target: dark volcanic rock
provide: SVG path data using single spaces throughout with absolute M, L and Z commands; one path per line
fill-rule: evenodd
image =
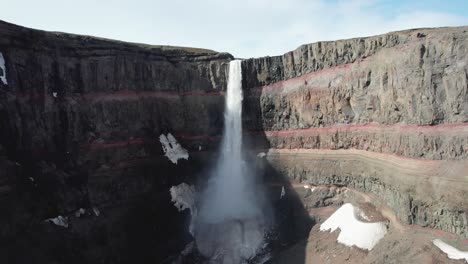
M 90 37 L 32 30 L 1 22 L 0 29 L 0 50 L 6 61 L 8 85 L 1 84 L 0 111 L 2 126 L 0 143 L 3 144 L 10 156 L 21 154 L 21 156 L 31 153 L 36 156 L 61 156 L 68 152 L 75 156 L 79 156 L 81 147 L 95 140 L 106 141 L 117 141 L 154 136 L 167 131 L 184 134 L 219 134 L 222 124 L 223 97 L 219 94 L 225 89 L 227 62 L 233 58 L 229 54 L 200 49 L 153 46 L 112 41 Z
M 168 188 L 201 170 L 203 162 L 211 159 L 193 156 L 176 167 L 163 155 L 159 139 L 161 133 L 171 133 L 181 140 L 197 135 L 216 136 L 221 133 L 228 62 L 233 58 L 230 54 L 201 49 L 137 44 L 114 41 L 92 37 L 40 31 L 0 22 L 0 51 L 5 61 L 7 85 L 0 80 L 0 205 L 3 212 L 0 217 L 0 249 L 3 263 L 135 263 L 157 263 L 179 250 L 189 238 L 186 225 L 187 215 L 179 213 L 170 201 Z M 200 139 L 186 145 L 197 150 L 202 146 L 204 150 L 216 148 L 217 140 Z M 69 224 L 67 228 L 54 225 L 44 220 L 60 216 L 67 218 Z M 76 216 L 80 208 L 84 209 L 84 215 Z
M 467 128 L 468 124 L 468 46 L 468 35 L 466 27 L 455 28 L 425 29 L 397 32 L 373 37 L 308 44 L 282 56 L 246 60 L 243 64 L 246 102 L 245 124 L 251 129 L 259 131 L 298 131 L 282 136 L 268 136 L 270 147 L 287 148 L 320 148 L 324 149 L 353 148 L 431 159 L 466 159 L 468 152 Z
M 364 38 L 307 44 L 282 56 L 258 58 L 243 61 L 244 107 L 244 125 L 255 132 L 253 137 L 260 147 L 279 151 L 269 159 L 272 165 L 293 181 L 303 181 L 313 184 L 338 184 L 355 187 L 383 198 L 403 222 L 427 226 L 467 236 L 468 184 L 466 173 L 468 166 L 468 27 L 457 28 L 417 29 Z

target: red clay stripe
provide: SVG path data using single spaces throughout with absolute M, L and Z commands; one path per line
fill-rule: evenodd
M 368 57 L 356 59 L 354 62 L 338 65 L 318 70 L 303 74 L 302 75 L 283 80 L 277 82 L 262 86 L 249 88 L 250 90 L 259 91 L 274 89 L 280 88 L 288 84 L 296 82 L 303 82 L 310 78 L 314 76 L 325 74 L 334 73 L 335 71 L 339 71 L 348 68 L 354 64 L 357 64 L 369 60 L 374 54 Z M 424 38 L 419 38 L 409 41 L 406 43 L 401 44 L 391 47 L 397 50 L 401 50 L 412 46 L 419 43 L 429 40 L 431 38 L 428 37 Z
M 358 63 L 365 60 L 366 59 L 359 59 L 354 62 L 340 65 L 327 68 L 321 70 L 315 71 L 285 80 L 280 81 L 270 84 L 262 86 L 250 88 L 252 90 L 260 91 L 273 89 L 277 89 L 282 87 L 293 82 L 303 82 L 312 77 L 315 76 L 323 74 L 333 73 L 333 72 L 349 68 L 352 64 Z
M 102 142 L 97 142 L 95 141 L 90 143 L 89 145 L 91 149 L 95 150 L 100 149 L 104 149 L 113 148 L 122 147 L 130 145 L 139 145 L 144 144 L 146 140 L 142 138 L 135 138 L 137 139 L 133 139 L 122 141 Z
M 335 125 L 324 127 L 317 127 L 301 129 L 281 130 L 257 131 L 256 134 L 264 134 L 267 136 L 285 136 L 312 133 L 325 133 L 333 131 L 334 132 L 375 132 L 398 133 L 404 133 L 424 132 L 428 133 L 457 132 L 464 132 L 468 133 L 468 123 L 450 123 L 435 125 L 421 125 L 405 124 L 383 125 L 376 123 L 366 123 L 364 124 L 351 124 Z
M 313 128 L 289 130 L 254 131 L 251 131 L 250 134 L 259 136 L 264 135 L 268 137 L 283 136 L 288 136 L 303 135 L 309 133 L 327 133 L 332 131 L 335 132 L 379 132 L 402 133 L 411 133 L 418 132 L 435 133 L 460 132 L 468 134 L 468 123 L 450 123 L 431 126 L 427 125 L 404 125 L 400 124 L 392 125 L 382 125 L 374 123 L 369 124 L 358 124 L 336 125 L 319 128 Z M 138 138 L 123 141 L 93 142 L 90 144 L 91 148 L 96 149 L 120 147 L 128 145 L 138 145 L 153 140 L 149 139 Z M 222 135 L 194 134 L 175 134 L 175 138 L 186 140 L 209 140 L 213 141 L 221 139 Z

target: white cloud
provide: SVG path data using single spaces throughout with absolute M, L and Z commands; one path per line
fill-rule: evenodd
M 209 48 L 220 51 L 227 51 L 238 57 L 255 57 L 267 55 L 278 55 L 294 49 L 301 44 L 324 40 L 330 40 L 378 34 L 396 30 L 418 27 L 452 26 L 468 24 L 468 16 L 461 16 L 427 8 L 410 8 L 401 5 L 410 3 L 400 2 L 400 6 L 393 7 L 382 0 L 339 0 L 335 1 L 317 0 L 291 0 L 287 1 L 273 0 L 244 0 L 230 1 L 208 0 L 191 1 L 175 0 L 170 1 L 156 0 L 113 1 L 107 0 L 98 1 L 86 0 L 79 1 L 55 0 L 32 1 L 20 0 L 10 1 L 0 0 L 2 8 L 2 19 L 24 25 L 37 28 L 86 34 L 137 42 Z

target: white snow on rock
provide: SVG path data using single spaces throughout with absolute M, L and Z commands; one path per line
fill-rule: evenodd
M 304 187 L 302 188 L 309 189 L 310 189 L 312 193 L 315 189 L 315 187 L 308 184 L 306 184 L 302 186 Z
M 454 247 L 446 243 L 439 239 L 436 239 L 432 241 L 435 246 L 448 255 L 448 258 L 457 260 L 464 259 L 468 264 L 468 251 L 461 251 Z
M 93 207 L 92 209 L 95 215 L 95 216 L 99 216 L 100 215 L 100 211 L 97 207 Z
M 45 220 L 45 221 L 50 222 L 58 226 L 61 226 L 65 228 L 68 228 L 68 218 L 66 217 L 62 217 L 60 214 L 59 216 Z
M 386 224 L 383 222 L 366 223 L 359 220 L 356 215 L 360 214 L 360 210 L 349 203 L 342 206 L 323 223 L 321 225 L 319 230 L 324 231 L 330 230 L 332 232 L 339 228 L 340 232 L 337 241 L 347 246 L 356 246 L 360 248 L 370 250 L 384 237 L 387 232 Z
M 267 154 L 265 152 L 261 152 L 257 154 L 257 158 L 264 158 Z
M 197 215 L 197 210 L 195 200 L 196 195 L 196 191 L 193 185 L 189 185 L 185 183 L 182 183 L 176 186 L 172 186 L 170 189 L 171 201 L 174 202 L 174 206 L 180 211 L 187 209 L 189 209 L 192 217 L 189 228 L 189 232 L 194 236 L 194 223 L 195 223 L 194 219 Z
M 79 218 L 80 216 L 85 214 L 85 209 L 81 208 L 75 212 L 75 217 Z
M 52 94 L 54 98 L 57 98 L 58 94 L 57 92 L 53 92 Z
M 285 190 L 284 186 L 282 186 L 280 197 L 280 199 L 282 199 L 286 193 Z
M 0 79 L 5 85 L 9 84 L 7 82 L 6 75 L 6 71 L 5 60 L 2 53 L 0 51 L 0 68 L 2 71 L 0 73 Z
M 195 196 L 196 195 L 194 186 L 186 184 L 187 183 L 182 183 L 176 186 L 173 186 L 170 188 L 171 200 L 179 211 L 184 211 L 182 210 L 188 209 L 190 210 L 192 215 L 196 215 Z
M 184 159 L 188 160 L 189 156 L 188 151 L 182 147 L 172 135 L 172 134 L 168 133 L 167 136 L 163 134 L 160 135 L 160 141 L 162 145 L 162 147 L 166 157 L 168 157 L 169 160 L 175 164 L 177 164 L 178 160 L 180 159 Z

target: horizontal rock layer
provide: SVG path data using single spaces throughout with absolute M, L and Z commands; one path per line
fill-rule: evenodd
M 7 84 L 0 83 L 0 143 L 13 158 L 39 152 L 42 157 L 51 157 L 67 153 L 79 157 L 87 154 L 80 152 L 79 146 L 94 140 L 120 140 L 135 137 L 158 137 L 162 132 L 173 131 L 180 133 L 220 133 L 224 100 L 220 95 L 226 86 L 228 61 L 233 57 L 229 54 L 200 49 L 145 45 L 113 41 L 91 37 L 32 30 L 1 22 L 0 27 L 0 51 L 5 59 Z
M 403 158 L 398 156 L 359 150 L 316 150 L 298 149 L 294 150 L 270 149 L 267 158 L 270 164 L 283 175 L 287 176 L 291 181 L 317 185 L 332 184 L 353 187 L 365 192 L 373 193 L 385 201 L 388 206 L 394 210 L 399 218 L 405 223 L 431 227 L 468 237 L 468 217 L 466 209 L 466 197 L 468 197 L 468 163 L 457 161 L 435 161 Z
M 277 171 L 293 180 L 306 180 L 314 184 L 338 184 L 357 188 L 383 198 L 404 222 L 431 227 L 467 236 L 468 190 L 468 144 L 468 27 L 457 28 L 417 29 L 364 38 L 307 44 L 281 56 L 249 59 L 242 62 L 244 93 L 244 123 L 248 130 L 252 131 L 250 139 L 258 147 L 278 151 L 267 159 Z
M 187 214 L 180 214 L 170 201 L 169 188 L 208 166 L 205 161 L 190 153 L 190 160 L 181 162 L 176 166 L 165 157 L 159 139 L 161 133 L 218 135 L 222 133 L 224 98 L 227 78 L 228 62 L 233 58 L 230 54 L 201 49 L 135 44 L 84 36 L 27 29 L 0 21 L 0 52 L 5 61 L 5 71 L 0 71 L 0 76 L 5 76 L 7 82 L 0 81 L 0 207 L 4 213 L 0 217 L 0 262 L 37 263 L 64 262 L 91 263 L 106 263 L 161 262 L 170 254 L 177 254 L 190 237 L 185 223 Z M 67 229 L 53 226 L 43 220 L 59 216 L 68 217 L 69 225 Z M 79 218 L 74 215 L 82 207 L 87 214 Z M 94 207 L 101 211 L 98 217 L 94 212 Z M 39 250 L 29 250 L 40 245 Z M 198 143 L 192 147 L 198 149 Z
M 393 125 L 381 125 L 374 123 L 358 124 L 334 125 L 325 127 L 302 129 L 274 130 L 256 133 L 257 137 L 266 138 L 270 147 L 279 148 L 332 149 L 350 149 L 352 148 L 377 152 L 397 154 L 402 156 L 419 158 L 440 160 L 445 159 L 457 159 L 462 160 L 466 159 L 468 148 L 468 123 L 460 123 L 444 124 L 432 126 L 427 126 L 405 125 L 401 124 Z
M 340 129 L 331 129 L 328 138 L 306 138 L 303 148 L 329 148 L 333 145 L 374 150 L 414 157 L 423 156 L 430 159 L 465 159 L 468 154 L 467 144 L 468 132 L 464 130 L 454 136 L 434 135 L 431 129 L 412 129 L 404 131 L 405 125 L 431 126 L 441 124 L 463 124 L 468 122 L 468 38 L 467 27 L 444 29 L 425 29 L 392 33 L 379 36 L 331 42 L 322 42 L 302 46 L 294 51 L 278 57 L 251 59 L 243 62 L 245 95 L 245 123 L 251 129 L 270 131 L 295 130 L 298 137 L 308 137 L 303 135 L 301 129 L 347 125 L 377 124 L 383 127 L 377 132 L 367 131 L 349 133 Z M 275 139 L 270 141 L 272 147 L 288 146 L 287 142 L 280 143 Z M 387 125 L 402 125 L 402 130 L 396 132 L 391 126 L 388 132 Z

